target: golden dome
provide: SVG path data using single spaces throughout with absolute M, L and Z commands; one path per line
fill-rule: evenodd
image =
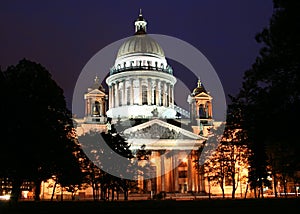
M 192 95 L 195 96 L 203 92 L 206 93 L 207 93 L 205 89 L 200 80 L 199 78 L 197 85 L 197 87 L 193 90 Z

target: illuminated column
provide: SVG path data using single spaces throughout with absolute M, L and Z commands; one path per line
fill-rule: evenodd
M 188 191 L 191 191 L 192 189 L 192 166 L 193 168 L 192 164 L 191 155 L 187 155 L 188 163 L 188 176 L 187 174 L 188 178 Z
M 173 107 L 174 105 L 174 87 L 175 86 L 171 85 L 171 101 Z
M 169 82 L 167 85 L 168 93 L 167 106 L 168 108 L 170 106 L 171 98 L 171 86 Z
M 200 118 L 199 111 L 199 105 L 197 104 L 197 100 L 195 104 L 196 104 L 196 118 Z
M 173 176 L 174 184 L 174 189 L 175 191 L 179 191 L 178 176 L 178 155 L 176 151 L 173 156 L 174 158 L 174 167 L 173 165 L 174 169 L 174 178 Z
M 88 98 L 87 112 L 87 115 L 91 115 L 92 114 L 91 109 L 91 104 L 92 106 L 91 102 L 91 98 Z
M 212 119 L 213 114 L 212 116 L 212 104 L 213 103 L 209 102 L 208 111 L 209 109 L 209 115 Z
M 142 105 L 142 80 L 143 79 L 139 78 L 139 105 Z
M 126 83 L 125 85 L 126 81 L 124 78 L 123 83 L 123 89 L 122 93 L 123 91 L 122 96 L 122 105 L 125 106 L 126 104 L 125 93 L 126 95 L 125 91 L 126 93 Z
M 109 89 L 109 109 L 112 108 L 112 87 L 110 84 Z
M 201 165 L 200 167 L 202 168 L 198 171 L 201 173 L 198 173 L 198 184 L 199 188 L 198 191 L 201 192 L 205 192 L 205 183 L 204 172 L 203 167 L 205 166 Z
M 155 87 L 156 93 L 156 98 L 155 96 L 156 102 L 157 107 L 159 104 L 159 80 L 156 80 L 156 89 Z
M 170 184 L 170 189 L 168 189 L 172 192 L 176 191 L 175 190 L 175 181 L 174 179 L 175 175 L 174 160 L 174 155 L 172 151 L 171 150 L 172 154 L 170 157 L 170 171 L 169 169 L 170 175 L 170 180 L 169 178 Z
M 111 107 L 114 108 L 115 106 L 115 85 L 116 84 L 112 83 L 111 88 L 111 93 L 112 91 L 111 96 Z
M 118 92 L 119 88 L 119 83 L 118 81 L 115 85 L 115 107 L 118 107 L 119 105 L 119 90 Z
M 103 103 L 101 98 L 98 100 L 99 104 L 99 109 L 100 107 L 99 111 L 99 115 L 102 116 L 103 114 L 102 115 L 103 107 Z
M 161 191 L 165 191 L 165 166 L 164 157 L 166 156 L 161 154 L 160 156 L 161 162 Z
M 195 167 L 193 167 L 193 161 L 194 151 L 193 149 L 190 153 L 191 165 L 192 163 L 191 172 L 191 182 L 192 180 L 191 184 L 191 188 L 190 191 L 196 191 L 197 189 L 196 183 L 197 185 L 196 175 L 197 173 Z
M 149 77 L 148 81 L 147 96 L 147 104 L 150 105 L 151 105 L 152 95 L 151 83 L 151 79 Z
M 133 105 L 134 103 L 134 84 L 133 79 L 130 79 L 130 91 L 131 89 L 130 96 L 130 105 Z
M 164 103 L 167 108 L 168 104 L 168 84 L 165 82 L 164 86 L 165 85 L 164 87 L 165 101 Z
M 85 101 L 85 116 L 89 115 L 88 114 L 88 109 L 89 101 L 87 98 Z
M 166 103 L 166 99 L 165 86 L 165 82 L 163 82 L 165 81 L 161 82 L 161 87 L 162 101 L 162 106 L 167 106 L 165 105 Z

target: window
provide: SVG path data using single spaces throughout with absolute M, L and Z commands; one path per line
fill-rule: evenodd
M 177 172 L 180 174 L 178 174 L 179 178 L 187 178 L 187 171 L 185 170 Z
M 93 108 L 93 115 L 95 116 L 99 116 L 100 114 L 100 103 L 97 101 L 95 101 Z

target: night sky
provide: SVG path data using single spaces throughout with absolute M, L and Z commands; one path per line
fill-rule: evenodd
M 64 91 L 68 106 L 71 110 L 73 92 L 77 79 L 83 68 L 93 55 L 106 46 L 113 42 L 133 35 L 134 31 L 134 22 L 141 7 L 148 26 L 148 34 L 162 34 L 178 38 L 191 44 L 204 54 L 213 66 L 223 86 L 225 94 L 235 95 L 241 87 L 243 73 L 249 68 L 258 55 L 260 46 L 255 40 L 255 35 L 268 25 L 273 11 L 272 0 L 199 0 L 171 1 L 153 0 L 149 1 L 137 0 L 107 0 L 103 1 L 73 0 L 49 1 L 32 0 L 28 1 L 18 0 L 0 0 L 0 64 L 3 71 L 7 66 L 17 64 L 20 59 L 25 58 L 40 63 L 49 70 L 53 78 Z M 184 68 L 174 62 L 170 62 L 176 75 L 181 76 L 185 82 Z M 190 87 L 196 86 L 197 79 L 188 79 Z

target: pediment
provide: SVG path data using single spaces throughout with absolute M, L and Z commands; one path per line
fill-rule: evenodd
M 98 89 L 94 89 L 85 94 L 88 95 L 101 95 L 105 96 L 106 94 L 102 91 Z
M 202 136 L 195 134 L 192 132 L 177 126 L 168 123 L 162 120 L 156 119 L 154 119 L 147 122 L 138 125 L 127 129 L 123 132 L 126 137 L 130 139 L 151 139 L 156 140 L 154 139 L 175 140 L 179 139 L 186 140 L 206 140 L 206 138 Z
M 194 97 L 198 97 L 211 99 L 213 98 L 208 94 L 204 92 L 202 92 L 198 94 Z

